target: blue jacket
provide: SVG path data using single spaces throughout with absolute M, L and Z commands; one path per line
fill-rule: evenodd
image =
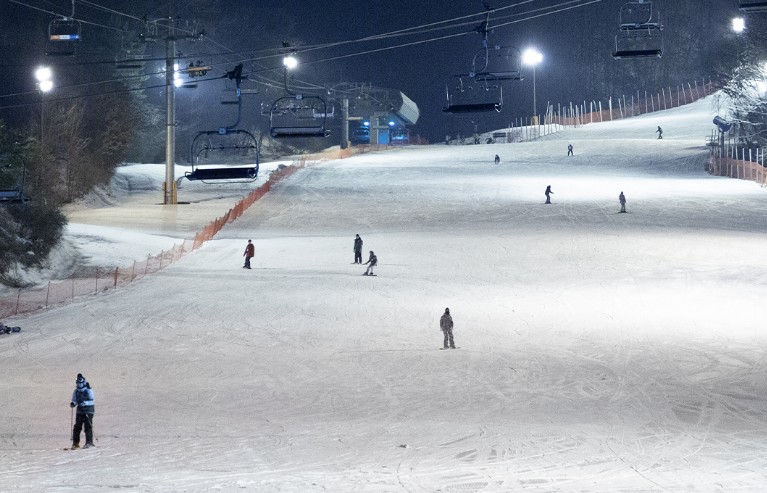
M 93 390 L 87 385 L 82 389 L 77 389 L 73 392 L 72 403 L 77 404 L 77 414 L 91 414 L 95 411 Z

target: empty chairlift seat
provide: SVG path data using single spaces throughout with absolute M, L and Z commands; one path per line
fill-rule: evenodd
M 64 18 L 62 19 L 56 19 L 50 22 L 48 28 L 48 39 L 46 45 L 46 55 L 51 56 L 74 56 L 76 52 L 77 43 L 81 40 L 81 26 L 79 21 Z
M 621 7 L 619 31 L 615 38 L 615 50 L 612 55 L 617 59 L 626 58 L 661 57 L 663 53 L 663 37 L 659 11 L 653 10 L 652 1 L 628 2 Z
M 292 137 L 327 137 L 326 129 L 327 105 L 322 98 L 315 96 L 305 96 L 297 95 L 277 99 L 272 105 L 270 112 L 270 135 L 275 138 Z

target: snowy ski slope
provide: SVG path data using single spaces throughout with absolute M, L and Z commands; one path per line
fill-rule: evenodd
M 484 146 L 406 148 L 327 163 L 301 171 L 275 189 L 200 250 L 157 274 L 119 291 L 11 321 L 25 330 L 1 338 L 3 409 L 0 491 L 156 492 L 203 491 L 308 492 L 762 492 L 767 482 L 767 367 L 765 325 L 767 290 L 767 192 L 751 182 L 709 176 L 702 170 L 713 113 L 708 99 L 675 110 L 560 132 L 534 143 Z M 69 401 L 78 371 L 91 381 L 95 392 L 97 449 L 68 451 Z M 379 257 L 378 278 L 361 277 L 364 268 L 353 264 L 352 242 L 356 232 Z M 453 314 L 458 351 L 442 351 L 438 321 L 446 306 Z M 256 244 L 252 271 L 240 268 L 247 238 Z M 545 185 L 553 186 L 553 205 L 543 205 Z M 619 214 L 619 192 L 626 193 L 628 214 Z M 575 157 L 566 158 L 568 141 L 574 144 Z M 664 140 L 656 140 L 656 125 L 664 128 Z

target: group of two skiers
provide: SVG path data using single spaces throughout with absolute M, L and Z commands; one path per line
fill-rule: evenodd
M 373 269 L 377 264 L 377 257 L 372 250 L 369 253 L 369 258 L 366 263 L 362 264 L 362 248 L 363 242 L 358 233 L 355 238 L 353 246 L 354 256 L 354 264 L 368 265 L 368 267 L 363 275 L 376 275 L 373 273 Z

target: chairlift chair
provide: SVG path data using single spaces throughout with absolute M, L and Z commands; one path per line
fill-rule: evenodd
M 486 81 L 495 82 L 514 80 L 521 80 L 521 53 L 516 47 L 495 45 L 491 47 L 484 47 L 476 52 L 472 64 L 472 72 L 468 76 L 478 81 L 482 82 Z
M 74 56 L 76 53 L 77 42 L 81 41 L 81 25 L 79 21 L 67 18 L 53 19 L 49 24 L 48 29 L 48 39 L 46 45 L 46 55 L 51 56 Z
M 747 1 L 741 0 L 739 3 L 739 9 L 744 12 L 751 13 L 756 13 L 767 12 L 767 1 Z
M 641 29 L 621 29 L 616 36 L 615 41 L 615 50 L 612 55 L 615 59 L 634 58 L 662 57 L 663 51 L 663 40 L 660 28 L 648 27 Z
M 272 105 L 270 111 L 270 133 L 273 138 L 300 137 L 326 137 L 328 134 L 326 130 L 327 106 L 324 100 L 317 96 L 296 95 L 279 98 Z
M 458 77 L 451 92 L 450 87 L 446 88 L 447 102 L 447 106 L 443 108 L 443 112 L 453 114 L 500 112 L 503 104 L 502 86 L 499 84 L 490 84 L 486 81 L 479 83 L 473 83 L 465 84 L 462 77 Z
M 250 182 L 257 179 L 259 168 L 259 151 L 257 141 L 251 133 L 245 130 L 224 128 L 214 131 L 201 131 L 193 140 L 191 148 L 191 163 L 192 171 L 185 173 L 184 177 L 191 181 L 200 181 L 204 183 L 225 181 L 230 183 L 243 182 Z M 245 166 L 234 164 L 233 154 L 243 156 Z M 217 162 L 208 164 L 212 154 Z M 255 163 L 250 155 L 255 151 Z M 199 139 L 203 137 L 208 137 L 203 141 Z M 224 164 L 220 161 L 230 161 Z
M 621 7 L 619 31 L 615 38 L 615 50 L 612 56 L 617 59 L 632 58 L 661 57 L 663 53 L 663 43 L 662 26 L 660 20 L 660 13 L 652 8 L 652 1 L 640 1 L 638 2 L 627 2 Z

